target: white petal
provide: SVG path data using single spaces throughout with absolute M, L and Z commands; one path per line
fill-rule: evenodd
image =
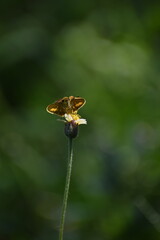
M 83 124 L 87 124 L 87 123 L 86 119 L 79 119 L 75 121 L 78 125 Z
M 65 114 L 65 118 L 67 121 L 68 122 L 72 121 L 73 119 L 71 115 L 69 114 Z

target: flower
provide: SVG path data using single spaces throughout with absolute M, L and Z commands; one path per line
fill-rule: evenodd
M 80 118 L 80 115 L 76 114 L 65 114 L 64 116 L 67 122 L 69 122 L 73 121 L 78 125 L 83 124 L 87 124 L 87 123 L 86 119 L 84 119 Z
M 86 119 L 82 119 L 81 120 L 80 115 L 76 114 L 65 114 L 64 116 L 66 120 L 65 125 L 65 134 L 67 137 L 74 138 L 77 136 L 78 132 L 78 125 L 83 124 L 87 124 L 87 123 Z

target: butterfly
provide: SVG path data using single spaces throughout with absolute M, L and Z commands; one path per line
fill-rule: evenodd
M 77 112 L 86 102 L 87 101 L 83 98 L 79 97 L 70 96 L 68 97 L 64 97 L 47 106 L 46 110 L 49 112 L 49 113 L 58 115 L 62 117 L 66 114 L 77 114 Z

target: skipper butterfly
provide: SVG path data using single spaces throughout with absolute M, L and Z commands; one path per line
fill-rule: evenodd
M 86 102 L 87 101 L 83 98 L 79 97 L 70 96 L 68 97 L 64 97 L 47 106 L 46 110 L 49 112 L 49 113 L 58 115 L 62 117 L 66 114 L 77 114 L 77 112 Z

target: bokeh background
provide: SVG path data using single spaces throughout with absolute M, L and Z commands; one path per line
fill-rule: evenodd
M 57 121 L 57 117 L 47 113 L 45 109 L 47 105 L 62 97 L 71 95 L 84 97 L 88 103 L 78 112 L 88 121 L 88 125 L 80 126 L 79 136 L 74 142 L 74 162 L 65 229 L 65 240 L 141 240 L 160 239 L 160 78 L 160 1 L 112 1 L 82 0 L 54 1 L 48 0 L 30 1 L 2 0 L 0 4 L 0 162 L 0 240 L 49 240 L 58 239 L 58 231 L 67 165 L 68 143 L 65 135 L 63 122 Z

